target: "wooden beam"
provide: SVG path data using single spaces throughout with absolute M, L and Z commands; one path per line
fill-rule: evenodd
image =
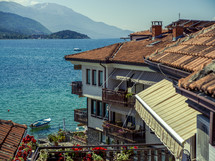
M 210 144 L 213 146 L 215 146 L 215 113 L 214 112 L 210 112 Z

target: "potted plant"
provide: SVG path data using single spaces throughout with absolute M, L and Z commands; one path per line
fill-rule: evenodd
M 129 161 L 130 159 L 129 160 L 130 155 L 122 152 L 118 153 L 117 154 L 115 157 L 115 160 L 118 161 Z

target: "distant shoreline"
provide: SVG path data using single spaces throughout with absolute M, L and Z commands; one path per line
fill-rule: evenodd
M 76 31 L 65 30 L 57 32 L 47 35 L 26 35 L 18 33 L 1 33 L 0 31 L 0 39 L 89 39 L 91 38 L 87 36 L 87 35 L 75 32 Z

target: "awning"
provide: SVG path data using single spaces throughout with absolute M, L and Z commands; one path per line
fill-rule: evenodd
M 143 71 L 127 70 L 121 69 L 117 69 L 113 74 L 111 77 L 113 79 L 122 80 L 120 81 L 124 80 L 122 81 L 128 81 L 130 78 L 132 82 L 134 82 L 148 85 L 152 85 L 160 81 L 165 78 L 165 76 L 159 73 L 153 72 Z
M 177 158 L 181 156 L 181 151 L 183 148 L 185 141 L 195 135 L 196 131 L 197 114 L 201 114 L 193 109 L 189 107 L 186 102 L 187 98 L 176 93 L 175 89 L 171 81 L 163 80 L 158 83 L 135 95 L 137 100 L 135 106 L 136 111 L 138 112 L 140 116 L 144 121 L 164 144 L 171 152 Z

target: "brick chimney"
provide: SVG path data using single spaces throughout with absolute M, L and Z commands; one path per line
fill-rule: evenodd
M 178 38 L 183 37 L 183 33 L 184 31 L 183 26 L 181 26 L 176 23 L 174 23 L 173 26 L 173 32 L 172 30 L 173 36 L 173 41 L 176 41 Z
M 152 29 L 151 27 L 152 31 L 152 39 L 154 39 L 162 34 L 162 21 L 152 21 Z

